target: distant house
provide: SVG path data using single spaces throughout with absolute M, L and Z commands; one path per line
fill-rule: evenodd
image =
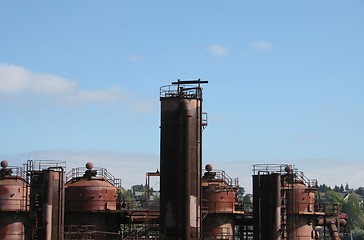
M 355 196 L 358 200 L 361 206 L 364 207 L 364 196 L 358 194 L 352 191 L 350 192 L 337 192 L 346 202 L 351 194 L 352 195 Z M 320 193 L 320 197 L 322 202 L 325 203 L 326 201 L 326 194 L 324 193 Z
M 350 195 L 351 195 L 355 196 L 358 200 L 361 206 L 364 206 L 364 196 L 358 194 L 354 192 L 350 192 L 346 193 L 342 193 L 344 194 L 343 199 L 347 201 Z

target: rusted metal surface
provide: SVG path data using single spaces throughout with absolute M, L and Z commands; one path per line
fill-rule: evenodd
M 212 166 L 209 164 L 205 167 L 208 172 L 205 172 L 202 180 L 202 196 L 203 202 L 202 206 L 210 213 L 233 213 L 235 209 L 234 207 L 235 203 L 235 197 L 237 189 L 237 179 L 233 179 L 228 176 L 224 171 L 218 170 L 212 170 Z
M 80 168 L 74 169 L 67 175 L 73 177 L 67 179 L 65 194 L 66 205 L 65 208 L 65 219 L 66 239 L 84 239 L 85 235 L 78 233 L 83 229 L 93 226 L 94 230 L 94 233 L 88 233 L 87 236 L 94 236 L 98 239 L 114 239 L 118 234 L 118 224 L 120 224 L 120 215 L 116 213 L 117 205 L 117 188 L 115 185 L 115 178 L 104 169 L 95 169 L 91 163 L 87 163 L 85 172 L 80 171 Z
M 16 215 L 12 215 L 2 214 L 1 219 L 2 219 L 0 225 L 0 239 L 3 240 L 23 240 L 24 238 L 24 223 L 22 222 L 14 222 L 14 217 L 16 217 Z M 20 218 L 24 220 L 24 216 Z
M 234 239 L 234 234 L 235 220 L 234 211 L 236 190 L 237 185 L 233 184 L 234 181 L 225 174 L 224 171 L 212 171 L 212 167 L 209 163 L 205 168 L 207 171 L 202 179 L 202 211 L 203 215 L 202 226 L 202 235 L 203 239 Z
M 286 229 L 287 237 L 291 239 L 297 238 L 311 240 L 315 233 L 314 229 L 314 225 L 312 215 L 315 211 L 315 194 L 316 189 L 307 187 L 303 179 L 298 178 L 291 167 L 286 167 L 286 173 L 282 177 L 282 186 L 284 194 L 282 194 L 284 197 L 283 201 L 286 201 L 286 225 L 287 225 Z
M 24 180 L 23 176 L 25 176 L 24 172 L 22 168 L 14 167 L 8 167 L 8 163 L 4 159 L 1 163 L 2 168 L 0 171 L 0 239 L 7 240 L 24 239 L 24 225 L 26 213 L 26 203 L 25 190 L 27 186 L 27 182 Z
M 211 189 L 203 189 L 202 194 L 204 200 L 206 200 L 206 204 L 203 206 L 207 208 L 209 213 L 233 213 L 234 211 L 235 196 L 235 192 L 225 189 L 215 189 L 209 188 Z
M 0 180 L 0 211 L 25 211 L 25 199 L 24 190 L 26 186 L 25 187 L 26 184 L 24 180 L 10 176 L 8 177 Z
M 319 239 L 319 232 L 314 226 L 322 224 L 330 231 L 331 239 L 339 239 L 340 224 L 334 224 L 331 222 L 325 222 L 325 218 L 334 214 L 330 213 L 325 213 L 320 205 L 315 198 L 315 194 L 317 191 L 317 180 L 310 180 L 301 172 L 297 171 L 292 165 L 285 164 L 277 165 L 279 164 L 267 165 L 260 164 L 253 166 L 253 210 L 254 232 L 254 239 L 260 240 L 271 239 Z M 338 217 L 339 212 L 335 213 Z
M 281 194 L 280 187 L 281 175 L 277 173 L 272 174 L 260 175 L 253 175 L 253 223 L 254 239 L 259 240 L 281 240 Z
M 56 239 L 63 239 L 64 233 L 63 234 L 64 216 L 64 171 L 62 167 L 53 168 L 49 167 L 48 169 L 39 171 L 30 171 L 31 178 L 30 193 L 30 216 L 27 233 L 28 239 L 43 239 L 47 240 Z
M 116 210 L 116 203 L 117 189 L 112 185 L 108 182 L 103 179 L 94 179 L 80 179 L 75 182 L 72 182 L 66 185 L 65 194 L 66 206 L 66 211 L 105 211 L 109 210 L 113 211 Z
M 178 238 L 187 239 L 200 237 L 201 219 L 200 207 L 201 203 L 201 153 L 202 131 L 202 89 L 200 86 L 201 81 L 188 81 L 188 84 L 198 84 L 191 86 L 186 86 L 183 81 L 177 81 L 175 85 L 167 86 L 161 88 L 161 126 L 160 161 L 160 189 L 161 193 L 160 206 L 160 233 L 162 239 Z

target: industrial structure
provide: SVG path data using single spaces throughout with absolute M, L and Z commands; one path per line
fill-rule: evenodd
M 179 239 L 201 238 L 201 193 L 202 135 L 202 129 L 204 125 L 202 106 L 202 89 L 201 85 L 207 81 L 179 81 L 168 86 L 162 87 L 160 99 L 161 103 L 161 122 L 160 169 L 161 173 L 160 182 L 161 189 L 160 210 L 160 229 L 162 238 L 168 239 L 181 238 Z
M 346 230 L 346 215 L 340 215 L 339 209 L 330 212 L 326 211 L 324 207 L 317 197 L 318 195 L 317 180 L 311 180 L 292 166 L 287 164 L 273 164 L 271 165 L 259 164 L 253 166 L 253 219 L 254 239 L 270 239 L 274 240 L 293 239 L 320 239 L 328 237 L 336 240 L 340 239 L 340 233 L 345 234 Z M 328 234 L 324 231 L 320 231 L 322 226 L 328 229 Z
M 10 167 L 5 160 L 1 162 L 0 179 L 0 239 L 15 240 L 114 239 L 237 239 L 272 240 L 345 239 L 347 218 L 337 206 L 331 209 L 325 208 L 319 197 L 316 180 L 310 180 L 290 164 L 263 164 L 253 165 L 253 207 L 246 207 L 237 196 L 239 189 L 238 179 L 229 177 L 223 170 L 215 170 L 209 163 L 202 170 L 202 133 L 207 125 L 207 116 L 202 110 L 202 87 L 207 81 L 196 80 L 178 81 L 160 88 L 161 109 L 160 142 L 160 168 L 155 172 L 146 172 L 145 203 L 131 202 L 124 198 L 120 179 L 116 178 L 104 168 L 95 168 L 91 162 L 86 163 L 85 167 L 79 167 L 66 172 L 66 163 L 58 161 L 29 160 L 21 167 Z M 150 178 L 158 178 L 160 185 L 158 194 L 152 191 Z
M 238 212 L 235 207 L 236 199 L 236 193 L 238 185 L 238 178 L 232 179 L 223 171 L 213 171 L 212 164 L 208 164 L 204 167 L 206 171 L 202 179 L 202 239 L 235 239 L 235 222 L 236 214 L 244 214 L 244 212 Z

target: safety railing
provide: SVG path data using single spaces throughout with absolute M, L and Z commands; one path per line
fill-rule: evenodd
M 37 171 L 46 170 L 51 168 L 53 169 L 57 169 L 65 171 L 66 169 L 66 163 L 65 161 L 51 160 L 28 160 L 27 165 L 27 170 L 30 171 Z
M 239 186 L 238 178 L 231 178 L 225 171 L 221 170 L 215 170 L 215 168 L 212 172 L 214 173 L 214 179 L 220 179 L 224 181 L 229 186 L 234 188 Z
M 103 168 L 92 168 L 92 170 L 89 170 L 84 167 L 77 167 L 79 168 L 74 168 L 68 172 L 66 174 L 66 182 L 72 181 L 72 180 L 80 178 L 84 176 L 86 171 L 92 171 L 94 174 L 93 173 L 92 177 L 103 179 L 107 181 L 114 186 L 120 188 L 122 185 L 121 179 L 117 178 L 114 177 L 107 169 Z
M 27 175 L 26 174 L 26 170 L 25 172 L 24 168 L 16 166 L 9 166 L 5 169 L 0 169 L 5 173 L 13 177 L 21 179 L 26 180 Z
M 316 188 L 318 187 L 318 183 L 316 179 L 310 179 L 306 177 L 303 173 L 303 172 L 298 171 L 294 166 L 295 165 L 283 164 L 257 164 L 253 165 L 253 171 L 254 175 L 258 175 L 267 174 L 277 173 L 282 175 L 287 174 L 292 174 L 294 180 L 301 180 L 308 187 L 312 188 Z
M 201 99 L 202 97 L 202 88 L 191 85 L 165 85 L 167 86 L 162 86 L 160 89 L 160 97 L 163 98 L 180 98 L 197 99 Z

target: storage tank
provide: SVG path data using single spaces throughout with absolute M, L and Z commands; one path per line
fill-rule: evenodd
M 275 173 L 265 174 L 265 172 L 259 172 L 253 176 L 253 227 L 254 239 L 261 240 L 280 240 L 282 235 L 281 230 L 281 182 L 281 176 L 279 173 Z
M 284 191 L 282 195 L 284 201 L 286 201 L 287 208 L 286 212 L 287 216 L 287 234 L 289 239 L 293 239 L 298 238 L 303 240 L 308 239 L 306 240 L 312 239 L 312 236 L 314 236 L 314 218 L 312 217 L 315 213 L 315 193 L 318 189 L 311 185 L 308 179 L 302 178 L 303 174 L 299 172 L 294 172 L 291 166 L 287 165 L 285 168 L 285 172 L 286 172 L 283 176 L 283 186 Z
M 223 171 L 213 171 L 212 166 L 209 164 L 205 166 L 206 171 L 202 179 L 202 214 L 203 218 L 202 223 L 202 239 L 234 239 L 235 218 L 234 213 L 235 197 L 238 184 L 236 179 L 232 179 Z
M 321 218 L 323 213 L 315 212 L 315 193 L 317 190 L 317 181 L 306 178 L 303 173 L 298 171 L 288 164 L 258 164 L 254 166 L 253 185 L 253 199 L 254 233 L 254 239 L 261 240 L 300 239 L 313 239 L 316 235 L 314 221 L 316 217 Z
M 26 224 L 27 239 L 40 239 L 51 240 L 56 239 L 60 240 L 64 239 L 64 234 L 63 230 L 64 224 L 64 166 L 60 166 L 58 161 L 29 160 L 27 164 L 27 172 L 30 177 L 30 192 L 29 215 L 29 220 L 27 226 Z
M 94 237 L 98 239 L 114 239 L 118 232 L 116 209 L 117 209 L 117 190 L 120 185 L 120 180 L 113 177 L 106 169 L 100 168 L 93 168 L 93 164 L 90 162 L 86 164 L 86 168 L 75 168 L 67 174 L 67 181 L 65 187 L 65 199 L 66 203 L 65 208 L 65 239 L 84 239 L 85 236 Z
M 201 147 L 203 123 L 204 125 L 202 110 L 202 89 L 200 84 L 208 82 L 206 81 L 196 80 L 190 81 L 181 81 L 179 80 L 171 85 L 161 87 L 160 91 L 161 111 L 161 124 L 160 129 L 161 133 L 160 152 L 160 239 L 188 239 L 200 237 L 201 219 L 200 205 L 201 197 Z
M 1 168 L 0 173 L 0 239 L 5 240 L 17 240 L 24 239 L 25 235 L 25 228 L 24 228 L 26 213 L 26 191 L 28 184 L 25 179 L 26 178 L 25 173 L 23 169 L 18 167 L 8 167 L 8 162 L 4 159 L 1 163 L 2 170 Z

